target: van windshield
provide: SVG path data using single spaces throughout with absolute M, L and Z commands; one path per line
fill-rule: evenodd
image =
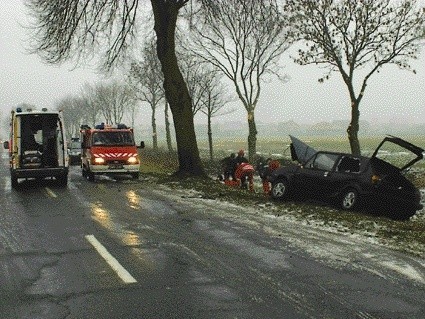
M 78 141 L 72 141 L 70 144 L 69 148 L 72 149 L 80 149 L 81 147 L 81 143 Z
M 110 131 L 106 132 L 95 132 L 93 135 L 93 139 L 92 141 L 94 146 L 115 146 L 120 145 L 131 146 L 135 145 L 134 142 L 133 134 L 131 132 L 127 131 Z

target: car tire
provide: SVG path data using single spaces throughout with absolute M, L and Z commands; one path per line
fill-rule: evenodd
M 276 199 L 281 200 L 286 198 L 288 193 L 288 188 L 289 184 L 287 180 L 283 178 L 281 178 L 272 183 L 271 193 L 271 197 L 274 199 Z
M 348 188 L 343 191 L 340 197 L 340 207 L 344 210 L 350 210 L 354 209 L 357 205 L 358 199 L 358 191 L 353 188 Z

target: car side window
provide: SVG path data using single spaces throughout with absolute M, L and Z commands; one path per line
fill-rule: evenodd
M 338 154 L 321 153 L 317 153 L 316 156 L 309 160 L 309 161 L 306 165 L 307 167 L 320 170 L 331 171 L 334 166 L 338 158 Z
M 347 156 L 343 156 L 340 161 L 337 167 L 337 171 L 344 172 L 360 173 L 360 159 Z

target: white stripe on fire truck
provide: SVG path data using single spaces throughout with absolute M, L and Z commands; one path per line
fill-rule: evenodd
M 134 153 L 103 153 L 99 154 L 93 154 L 94 157 L 124 157 L 128 156 L 128 157 L 132 156 L 136 156 L 138 154 Z

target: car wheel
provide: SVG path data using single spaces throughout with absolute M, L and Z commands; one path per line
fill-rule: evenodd
M 285 179 L 278 179 L 278 180 L 272 183 L 271 196 L 275 199 L 283 199 L 287 197 L 288 189 L 288 181 Z
M 350 188 L 343 191 L 340 202 L 340 205 L 343 210 L 351 210 L 356 206 L 358 199 L 358 193 L 355 189 L 351 188 Z

